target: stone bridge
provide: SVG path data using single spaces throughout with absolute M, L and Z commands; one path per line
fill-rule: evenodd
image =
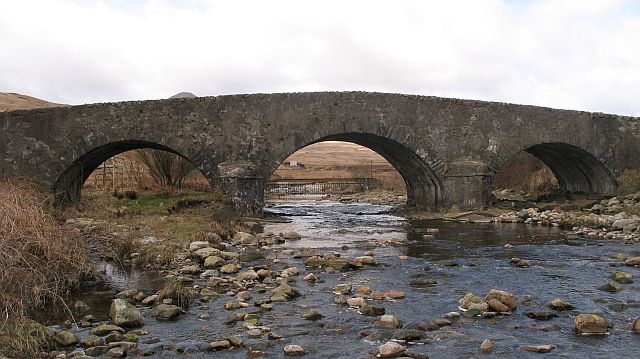
M 617 190 L 616 176 L 625 168 L 640 167 L 640 118 L 491 102 L 408 95 L 359 92 L 321 92 L 310 93 L 258 94 L 94 104 L 46 109 L 12 111 L 0 114 L 0 173 L 34 180 L 50 189 L 57 204 L 78 199 L 85 180 L 100 163 L 117 153 L 140 148 L 154 148 L 173 152 L 190 160 L 212 185 L 232 196 L 237 208 L 244 213 L 261 211 L 266 180 L 288 156 L 303 147 L 320 141 L 335 140 L 352 142 L 372 149 L 388 160 L 402 176 L 406 184 L 409 205 L 429 210 L 482 208 L 489 205 L 492 179 L 506 161 L 522 150 L 533 154 L 549 166 L 556 176 L 563 192 L 611 194 Z

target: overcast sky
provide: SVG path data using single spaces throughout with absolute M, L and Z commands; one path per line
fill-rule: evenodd
M 111 101 L 165 98 L 182 91 L 192 92 L 199 96 L 241 93 L 352 90 L 376 91 L 491 100 L 632 115 L 640 115 L 640 1 L 610 0 L 555 0 L 339 1 L 147 0 L 67 0 L 0 0 L 0 91 L 22 93 L 55 102 L 71 104 Z

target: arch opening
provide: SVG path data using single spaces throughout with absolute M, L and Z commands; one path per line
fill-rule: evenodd
M 585 150 L 575 146 L 563 143 L 544 143 L 532 146 L 513 156 L 501 166 L 493 180 L 492 188 L 494 193 L 510 189 L 521 190 L 530 199 L 536 199 L 554 195 L 580 194 L 591 195 L 600 195 L 613 194 L 617 188 L 617 182 L 612 174 L 603 163 L 590 153 Z
M 360 146 L 365 150 L 369 150 L 376 154 L 382 163 L 386 161 L 388 168 L 393 168 L 392 175 L 388 177 L 387 182 L 395 185 L 398 190 L 406 192 L 406 202 L 408 206 L 434 211 L 439 209 L 441 202 L 442 187 L 439 179 L 431 169 L 416 153 L 405 146 L 393 140 L 381 136 L 363 133 L 343 133 L 326 136 L 299 147 L 287 156 L 288 158 L 299 150 L 306 148 L 310 149 L 322 143 L 328 143 L 330 147 L 334 142 L 348 143 Z M 366 177 L 368 172 L 370 177 L 376 178 L 376 174 L 371 176 L 371 170 L 367 170 L 366 166 L 360 166 L 361 174 L 355 177 Z M 287 160 L 283 159 L 270 169 L 269 178 L 273 176 L 276 171 Z M 326 151 L 326 156 L 332 156 L 331 151 Z M 358 169 L 357 163 L 353 168 Z M 377 177 L 381 177 L 379 171 Z
M 171 148 L 152 142 L 133 140 L 114 142 L 94 148 L 78 158 L 63 172 L 54 185 L 54 205 L 58 206 L 63 204 L 76 202 L 80 199 L 83 189 L 95 189 L 110 190 L 115 193 L 119 189 L 134 187 L 138 189 L 149 190 L 153 187 L 169 187 L 173 186 L 182 187 L 186 180 L 193 183 L 201 190 L 212 190 L 211 184 L 190 160 Z

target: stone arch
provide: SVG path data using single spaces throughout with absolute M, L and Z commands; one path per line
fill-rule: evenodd
M 392 139 L 374 134 L 357 132 L 346 132 L 324 136 L 296 148 L 279 157 L 277 161 L 273 161 L 274 165 L 269 168 L 267 178 L 271 176 L 277 168 L 288 156 L 305 147 L 316 143 L 328 141 L 336 141 L 351 142 L 370 149 L 379 154 L 389 162 L 403 178 L 407 191 L 407 206 L 436 211 L 443 206 L 443 191 L 440 179 L 427 163 L 408 147 Z
M 122 140 L 108 143 L 94 148 L 88 151 L 75 160 L 71 165 L 66 168 L 53 185 L 54 205 L 57 206 L 67 203 L 77 202 L 80 198 L 81 192 L 84 183 L 94 170 L 102 163 L 108 159 L 116 155 L 127 151 L 146 148 L 166 151 L 180 156 L 188 160 L 193 163 L 193 161 L 177 151 L 169 147 L 153 142 L 138 140 Z
M 554 174 L 558 182 L 560 193 L 613 194 L 616 190 L 618 185 L 616 180 L 612 173 L 605 164 L 588 151 L 577 146 L 565 143 L 557 142 L 544 143 L 536 144 L 526 148 L 524 150 L 541 160 Z

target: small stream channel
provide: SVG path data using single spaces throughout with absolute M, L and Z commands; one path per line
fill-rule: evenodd
M 389 213 L 390 206 L 328 202 L 271 205 L 266 211 L 289 219 L 287 223 L 267 223 L 264 232 L 298 232 L 303 238 L 274 247 L 279 254 L 284 249 L 315 248 L 322 252 L 334 251 L 342 256 L 352 258 L 371 250 L 376 261 L 387 265 L 342 273 L 326 273 L 303 266 L 304 258 L 278 254 L 283 262 L 275 264 L 266 258 L 272 251 L 255 251 L 253 261 L 242 266 L 266 265 L 273 270 L 296 266 L 302 271 L 295 284 L 303 296 L 292 301 L 274 304 L 273 310 L 261 314 L 260 322 L 285 339 L 248 338 L 240 324 L 228 325 L 224 323 L 230 313 L 222 307 L 231 298 L 225 295 L 205 303 L 197 301 L 184 316 L 173 322 L 160 322 L 148 315 L 151 308 L 142 308 L 146 322 L 143 328 L 161 340 L 157 344 L 139 344 L 139 348 L 158 358 L 183 357 L 187 351 L 190 358 L 210 357 L 247 358 L 249 349 L 237 349 L 221 352 L 200 352 L 199 345 L 234 335 L 241 337 L 246 347 L 263 352 L 265 357 L 284 357 L 282 349 L 287 343 L 304 346 L 309 358 L 364 358 L 401 329 L 377 329 L 372 326 L 376 318 L 360 315 L 358 311 L 333 302 L 332 288 L 341 283 L 366 284 L 373 290 L 399 289 L 406 293 L 405 299 L 376 302 L 403 322 L 405 329 L 441 318 L 445 313 L 458 310 L 458 300 L 468 292 L 483 296 L 492 288 L 509 291 L 519 297 L 518 308 L 512 315 L 488 319 L 479 317 L 454 320 L 453 325 L 433 331 L 425 331 L 423 340 L 405 344 L 411 353 L 427 354 L 432 358 L 497 357 L 627 358 L 640 356 L 640 336 L 631 332 L 631 324 L 640 314 L 640 296 L 637 283 L 626 284 L 621 292 L 611 293 L 599 290 L 613 272 L 620 270 L 639 276 L 638 268 L 616 268 L 622 261 L 611 259 L 616 252 L 631 256 L 640 255 L 638 246 L 620 241 L 570 239 L 559 229 L 551 227 L 534 227 L 521 224 L 470 224 L 436 221 L 414 221 Z M 85 294 L 80 298 L 92 307 L 91 314 L 107 320 L 107 310 L 116 289 L 137 288 L 151 294 L 162 285 L 162 277 L 152 273 L 125 274 L 106 264 L 104 269 L 111 280 L 112 291 Z M 573 331 L 573 318 L 579 313 L 601 313 L 612 326 L 610 335 L 597 337 L 577 336 Z M 555 298 L 562 298 L 577 307 L 575 311 L 557 312 L 558 317 L 545 321 L 531 319 L 524 313 L 539 310 L 551 311 L 544 304 Z M 535 354 L 522 351 L 518 346 L 553 343 L 558 348 L 549 354 Z M 316 309 L 326 317 L 316 321 L 305 321 L 300 316 L 310 308 Z M 486 355 L 477 353 L 480 343 L 486 339 L 493 341 L 493 353 Z M 529 260 L 530 268 L 517 268 L 509 263 L 512 256 Z M 305 282 L 302 277 L 311 270 L 322 279 L 314 284 Z M 433 286 L 411 286 L 416 279 L 433 279 L 438 283 Z M 439 228 L 434 239 L 423 239 L 427 228 Z M 203 312 L 212 315 L 208 320 L 198 319 Z M 88 335 L 88 330 L 78 332 L 79 338 Z M 379 244 L 391 240 L 399 244 Z M 504 248 L 508 242 L 515 248 Z

